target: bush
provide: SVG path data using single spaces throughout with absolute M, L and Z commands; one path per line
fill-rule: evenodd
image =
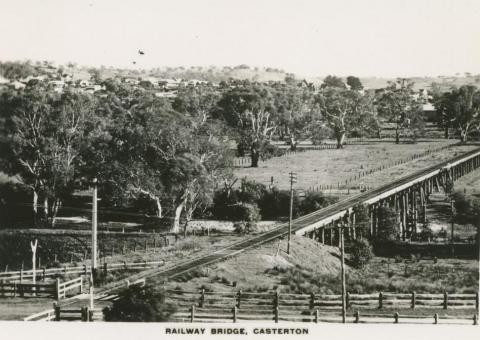
M 365 267 L 374 256 L 372 247 L 369 242 L 365 239 L 359 239 L 354 242 L 351 249 L 351 258 L 353 266 L 357 268 L 361 268 Z
M 259 202 L 258 205 L 260 209 L 261 214 L 264 219 L 276 219 L 281 216 L 289 216 L 290 196 L 290 192 L 287 190 L 279 190 L 276 188 L 272 188 L 271 190 L 266 192 Z M 297 216 L 299 212 L 298 204 L 299 200 L 298 196 L 294 194 L 293 211 L 293 216 Z
M 299 216 L 307 214 L 323 208 L 338 201 L 338 197 L 327 197 L 321 192 L 307 192 L 305 198 L 300 202 L 299 207 Z
M 238 222 L 234 223 L 234 232 L 238 234 L 248 234 L 257 231 L 257 223 L 255 222 L 248 222 L 240 221 L 242 222 Z
M 165 294 L 162 290 L 157 290 L 149 286 L 145 287 L 131 286 L 120 294 L 118 299 L 114 301 L 112 306 L 104 308 L 103 311 L 106 321 L 142 322 L 152 322 L 167 321 L 169 316 L 176 311 L 176 307 L 173 305 L 165 302 Z
M 377 209 L 378 223 L 378 233 L 377 238 L 381 240 L 393 240 L 397 239 L 399 233 L 398 231 L 398 227 L 396 211 L 394 209 L 387 207 L 380 207 Z
M 266 144 L 261 147 L 261 158 L 262 160 L 266 160 L 275 157 L 279 157 L 285 154 L 285 150 L 281 149 L 276 146 L 269 143 Z

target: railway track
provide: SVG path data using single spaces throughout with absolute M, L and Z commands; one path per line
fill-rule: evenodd
M 210 265 L 237 255 L 252 248 L 284 236 L 288 233 L 288 223 L 283 223 L 271 230 L 262 234 L 245 239 L 218 250 L 210 254 L 187 260 L 170 267 L 164 268 L 157 268 L 141 272 L 131 276 L 127 279 L 131 281 L 146 278 L 157 277 L 166 279 L 181 275 L 198 267 Z M 313 224 L 328 218 L 332 216 L 380 195 L 399 186 L 412 182 L 416 179 L 441 169 L 451 163 L 459 161 L 472 155 L 480 152 L 480 148 L 471 151 L 455 157 L 449 160 L 403 177 L 374 189 L 356 195 L 309 214 L 303 216 L 292 221 L 292 231 L 293 233 Z M 113 294 L 121 288 L 125 287 L 124 281 L 119 281 L 106 286 L 96 292 L 96 297 L 101 298 Z

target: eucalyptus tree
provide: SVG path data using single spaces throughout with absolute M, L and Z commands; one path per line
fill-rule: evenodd
M 385 122 L 394 124 L 395 134 L 395 143 L 400 143 L 400 139 L 401 131 L 410 132 L 414 138 L 423 130 L 424 123 L 422 115 L 422 111 L 424 100 L 417 96 L 413 87 L 414 83 L 408 79 L 400 78 L 393 82 L 389 82 L 387 87 L 381 91 L 376 99 L 377 113 Z
M 455 88 L 436 97 L 434 102 L 439 118 L 439 123 L 447 129 L 452 128 L 459 132 L 460 140 L 463 143 L 467 142 L 469 134 L 476 128 L 480 129 L 480 92 L 477 87 L 470 85 L 465 85 L 455 90 Z
M 224 92 L 219 102 L 219 107 L 218 114 L 230 127 L 234 128 L 237 134 L 236 140 L 240 150 L 250 149 L 251 167 L 258 167 L 258 162 L 264 151 L 264 147 L 268 144 L 276 131 L 279 124 L 279 121 L 274 104 L 274 98 L 271 87 L 267 84 L 252 83 L 244 81 L 240 84 L 236 85 Z
M 318 92 L 315 99 L 315 104 L 317 113 L 317 117 L 316 121 L 320 121 L 332 131 L 337 143 L 337 148 L 343 148 L 345 138 L 348 134 L 361 128 L 368 129 L 371 124 L 374 112 L 372 98 L 368 94 L 364 94 L 360 92 L 337 87 L 327 87 Z
M 82 163 L 81 146 L 84 142 L 87 123 L 91 118 L 95 101 L 91 96 L 71 89 L 59 95 L 53 89 L 43 82 L 38 82 L 28 86 L 23 90 L 4 93 L 2 97 L 1 109 L 4 120 L 6 136 L 2 141 L 3 150 L 1 158 L 7 173 L 20 177 L 21 181 L 32 190 L 32 208 L 35 220 L 37 216 L 37 209 L 39 198 L 43 200 L 44 216 L 50 226 L 54 226 L 57 213 L 63 199 L 73 192 L 76 179 L 80 176 Z

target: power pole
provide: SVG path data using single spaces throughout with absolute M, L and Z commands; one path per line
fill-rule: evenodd
M 346 323 L 346 287 L 345 266 L 345 257 L 344 236 L 344 231 L 343 222 L 340 226 L 340 234 L 341 256 L 341 271 L 342 293 L 342 323 Z
M 32 253 L 32 282 L 34 286 L 36 283 L 36 253 L 38 242 L 37 238 L 34 243 L 32 242 L 30 242 Z M 37 288 L 33 287 L 33 291 L 35 291 L 35 289 Z M 34 295 L 36 295 L 35 292 Z
M 95 177 L 93 180 L 93 184 L 92 207 L 92 236 L 91 259 L 91 270 L 93 274 L 94 275 L 97 268 L 97 180 Z
M 291 231 L 292 233 L 291 226 L 292 221 L 293 205 L 293 184 L 297 182 L 297 174 L 293 172 L 289 172 L 290 178 L 290 201 L 289 218 L 288 233 L 287 254 L 290 254 L 291 240 Z
M 450 203 L 451 203 L 451 250 L 452 256 L 453 258 L 455 253 L 454 248 L 454 224 L 455 208 L 454 203 L 455 205 L 455 200 L 452 199 Z

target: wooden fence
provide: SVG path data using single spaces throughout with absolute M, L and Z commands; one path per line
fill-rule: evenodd
M 79 274 L 89 275 L 91 271 L 91 267 L 86 265 L 80 266 L 68 266 L 53 268 L 42 268 L 36 270 L 36 278 L 45 281 L 47 277 L 62 275 Z M 135 262 L 109 263 L 105 262 L 101 267 L 104 272 L 115 270 L 138 270 L 155 268 L 165 264 L 165 261 L 144 261 L 142 262 Z M 33 279 L 33 270 L 21 270 L 19 271 L 0 272 L 0 281 L 5 280 L 19 280 L 22 284 L 24 280 Z
M 209 322 L 263 321 L 272 320 L 276 322 L 282 321 L 325 322 L 338 322 L 342 307 L 341 295 L 309 294 L 257 293 L 237 291 L 224 293 L 216 292 L 189 292 L 178 290 L 167 290 L 167 301 L 175 304 L 178 308 L 178 312 L 173 315 L 172 321 Z M 425 312 L 426 309 L 460 309 L 471 310 L 475 316 L 475 323 L 478 310 L 478 294 L 418 294 L 414 292 L 409 294 L 387 293 L 382 292 L 377 294 L 347 294 L 347 309 L 353 322 L 360 322 L 360 314 L 365 318 L 373 318 L 372 310 L 386 311 L 382 314 L 377 313 L 375 317 L 392 318 L 392 310 L 421 309 L 424 313 L 414 317 L 433 318 L 434 314 Z M 413 315 L 404 314 L 402 318 L 408 318 Z M 370 314 L 362 314 L 363 311 L 370 311 Z M 397 320 L 401 315 L 397 313 Z
M 23 321 L 99 321 L 103 320 L 103 314 L 101 309 L 95 308 L 91 310 L 87 307 L 81 307 L 77 308 L 73 307 L 70 308 L 58 306 L 55 302 L 53 308 L 37 313 L 31 315 L 27 317 L 23 318 Z
M 81 276 L 70 281 L 62 282 L 57 278 L 55 282 L 51 283 L 30 283 L 8 282 L 0 281 L 0 297 L 4 297 L 11 296 L 15 297 L 36 296 L 42 296 L 53 297 L 59 300 L 68 296 L 72 290 L 79 290 L 79 294 L 83 292 L 83 277 Z

